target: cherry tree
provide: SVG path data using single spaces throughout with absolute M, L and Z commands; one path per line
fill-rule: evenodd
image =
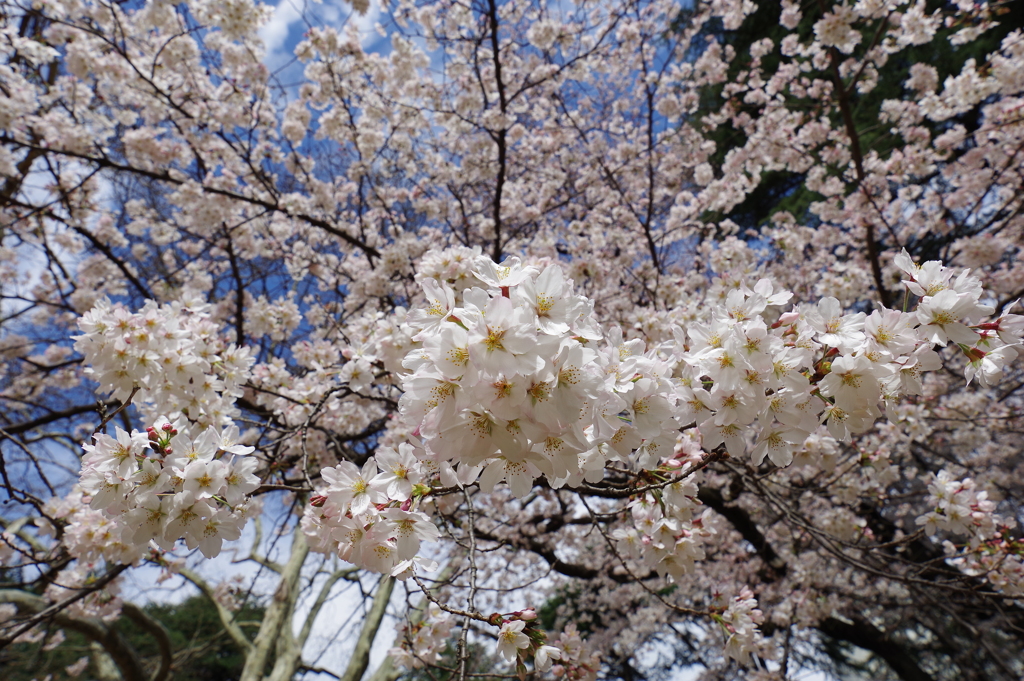
M 4 0 L 0 70 L 0 401 L 0 481 L 6 494 L 0 539 L 0 647 L 55 647 L 71 631 L 95 644 L 66 674 L 164 681 L 176 666 L 167 631 L 140 606 L 132 585 L 156 575 L 204 594 L 244 660 L 240 679 L 532 676 L 646 678 L 684 669 L 707 679 L 785 679 L 811 671 L 905 679 L 1018 679 L 1023 673 L 1024 545 L 1021 541 L 1021 337 L 1024 111 L 1024 36 L 1002 3 L 860 0 L 854 2 L 597 0 L 562 5 L 516 0 L 404 0 L 382 7 L 381 41 L 371 50 L 352 20 L 331 26 L 315 4 L 302 8 L 308 27 L 285 71 L 270 72 L 259 31 L 274 10 L 249 0 L 113 3 L 100 0 Z M 337 596 L 345 588 L 366 598 L 351 614 L 344 665 L 320 665 Z M 386 661 L 371 671 L 370 652 L 390 609 L 399 624 Z M 160 654 L 145 661 L 119 632 L 125 621 L 152 636 Z M 228 554 L 254 568 L 240 582 L 203 566 Z M 266 606 L 253 629 L 234 613 L 249 598 Z

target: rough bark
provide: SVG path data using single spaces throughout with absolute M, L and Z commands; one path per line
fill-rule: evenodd
M 368 667 L 371 648 L 381 623 L 394 588 L 395 580 L 385 576 L 381 581 L 369 612 L 365 620 L 355 647 L 346 669 L 341 677 L 341 681 L 360 681 Z
M 301 569 L 309 552 L 309 548 L 300 526 L 296 525 L 292 540 L 291 554 L 283 570 L 276 590 L 265 612 L 259 631 L 245 662 L 240 681 L 262 681 L 271 652 L 276 649 L 282 637 L 294 640 L 291 628 L 294 610 L 301 584 Z

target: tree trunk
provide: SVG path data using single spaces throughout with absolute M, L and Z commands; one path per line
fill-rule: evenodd
M 293 534 L 291 554 L 281 574 L 280 581 L 271 601 L 266 610 L 259 632 L 247 657 L 240 681 L 262 681 L 270 655 L 271 650 L 282 647 L 278 643 L 282 641 L 286 648 L 289 640 L 294 647 L 294 636 L 291 629 L 295 606 L 301 583 L 301 570 L 309 551 L 301 526 L 297 524 Z

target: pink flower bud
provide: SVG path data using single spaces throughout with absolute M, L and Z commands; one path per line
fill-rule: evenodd
M 794 323 L 798 321 L 800 316 L 800 312 L 791 311 L 782 314 L 778 320 L 781 325 L 789 325 Z

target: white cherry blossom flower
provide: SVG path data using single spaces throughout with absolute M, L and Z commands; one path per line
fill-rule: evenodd
M 552 661 L 561 659 L 562 651 L 556 647 L 548 645 L 542 645 L 535 651 L 534 663 L 537 670 L 542 671 L 548 671 L 551 667 Z
M 504 623 L 501 627 L 498 634 L 497 652 L 508 662 L 515 662 L 519 654 L 519 651 L 529 647 L 530 643 L 529 637 L 522 632 L 527 622 L 517 620 Z
M 186 545 L 191 549 L 198 548 L 206 558 L 213 558 L 220 553 L 224 541 L 230 541 L 239 539 L 241 535 L 241 523 L 239 518 L 226 510 L 222 509 L 217 511 L 201 522 L 201 530 L 194 532 L 186 533 Z
M 818 383 L 822 395 L 835 398 L 835 404 L 847 411 L 854 411 L 858 409 L 871 407 L 877 404 L 880 398 L 879 380 L 883 380 L 889 372 L 863 355 L 856 356 L 844 356 L 837 358 L 832 362 L 830 372 Z
M 489 286 L 498 289 L 507 288 L 521 284 L 528 278 L 537 274 L 537 268 L 530 266 L 524 266 L 519 258 L 515 256 L 510 256 L 503 261 L 501 265 L 495 264 L 491 259 L 481 255 L 474 262 L 474 275 Z
M 762 428 L 755 446 L 751 454 L 752 462 L 755 466 L 762 464 L 766 454 L 775 466 L 783 467 L 788 466 L 792 463 L 795 450 L 808 436 L 808 432 L 777 423 L 773 423 Z
M 916 313 L 921 325 L 919 332 L 928 342 L 944 346 L 950 341 L 960 344 L 972 345 L 978 341 L 979 334 L 960 321 L 966 317 L 977 314 L 980 310 L 975 301 L 950 290 L 943 290 L 933 296 L 925 298 L 920 302 Z
M 531 277 L 525 278 L 517 289 L 517 293 L 534 311 L 539 329 L 546 334 L 555 335 L 565 334 L 569 331 L 568 318 L 570 301 L 569 294 L 571 287 L 565 280 L 562 269 L 557 265 L 549 265 L 535 279 Z
M 377 450 L 375 457 L 378 466 L 381 471 L 374 479 L 375 486 L 384 489 L 388 498 L 403 502 L 411 497 L 413 485 L 422 480 L 422 468 L 419 462 L 413 454 L 413 445 L 406 443 L 401 443 L 397 452 L 389 447 L 382 447 Z
M 261 483 L 260 478 L 254 474 L 259 462 L 255 459 L 248 457 L 234 457 L 230 463 L 224 481 L 224 490 L 223 495 L 228 504 L 235 506 L 240 505 L 247 496 L 258 489 Z
M 362 514 L 370 505 L 386 501 L 386 496 L 370 483 L 377 475 L 377 464 L 374 458 L 370 457 L 365 463 L 361 470 L 353 463 L 345 461 L 332 468 L 323 469 L 320 474 L 329 485 L 326 491 L 326 495 L 331 502 L 341 507 L 350 504 L 352 513 L 356 515 Z
M 359 565 L 379 573 L 389 573 L 400 559 L 398 550 L 393 534 L 393 526 L 389 521 L 375 522 L 366 533 L 360 544 L 361 551 Z
M 184 470 L 182 490 L 193 494 L 196 499 L 206 499 L 221 494 L 224 485 L 229 471 L 227 466 L 222 460 L 208 461 L 197 460 L 189 463 Z
M 807 312 L 806 321 L 817 333 L 817 339 L 821 344 L 831 347 L 838 348 L 843 352 L 851 352 L 857 348 L 864 338 L 862 331 L 866 316 L 863 312 L 844 316 L 840 302 L 834 297 L 826 297 L 821 300 L 814 309 Z

